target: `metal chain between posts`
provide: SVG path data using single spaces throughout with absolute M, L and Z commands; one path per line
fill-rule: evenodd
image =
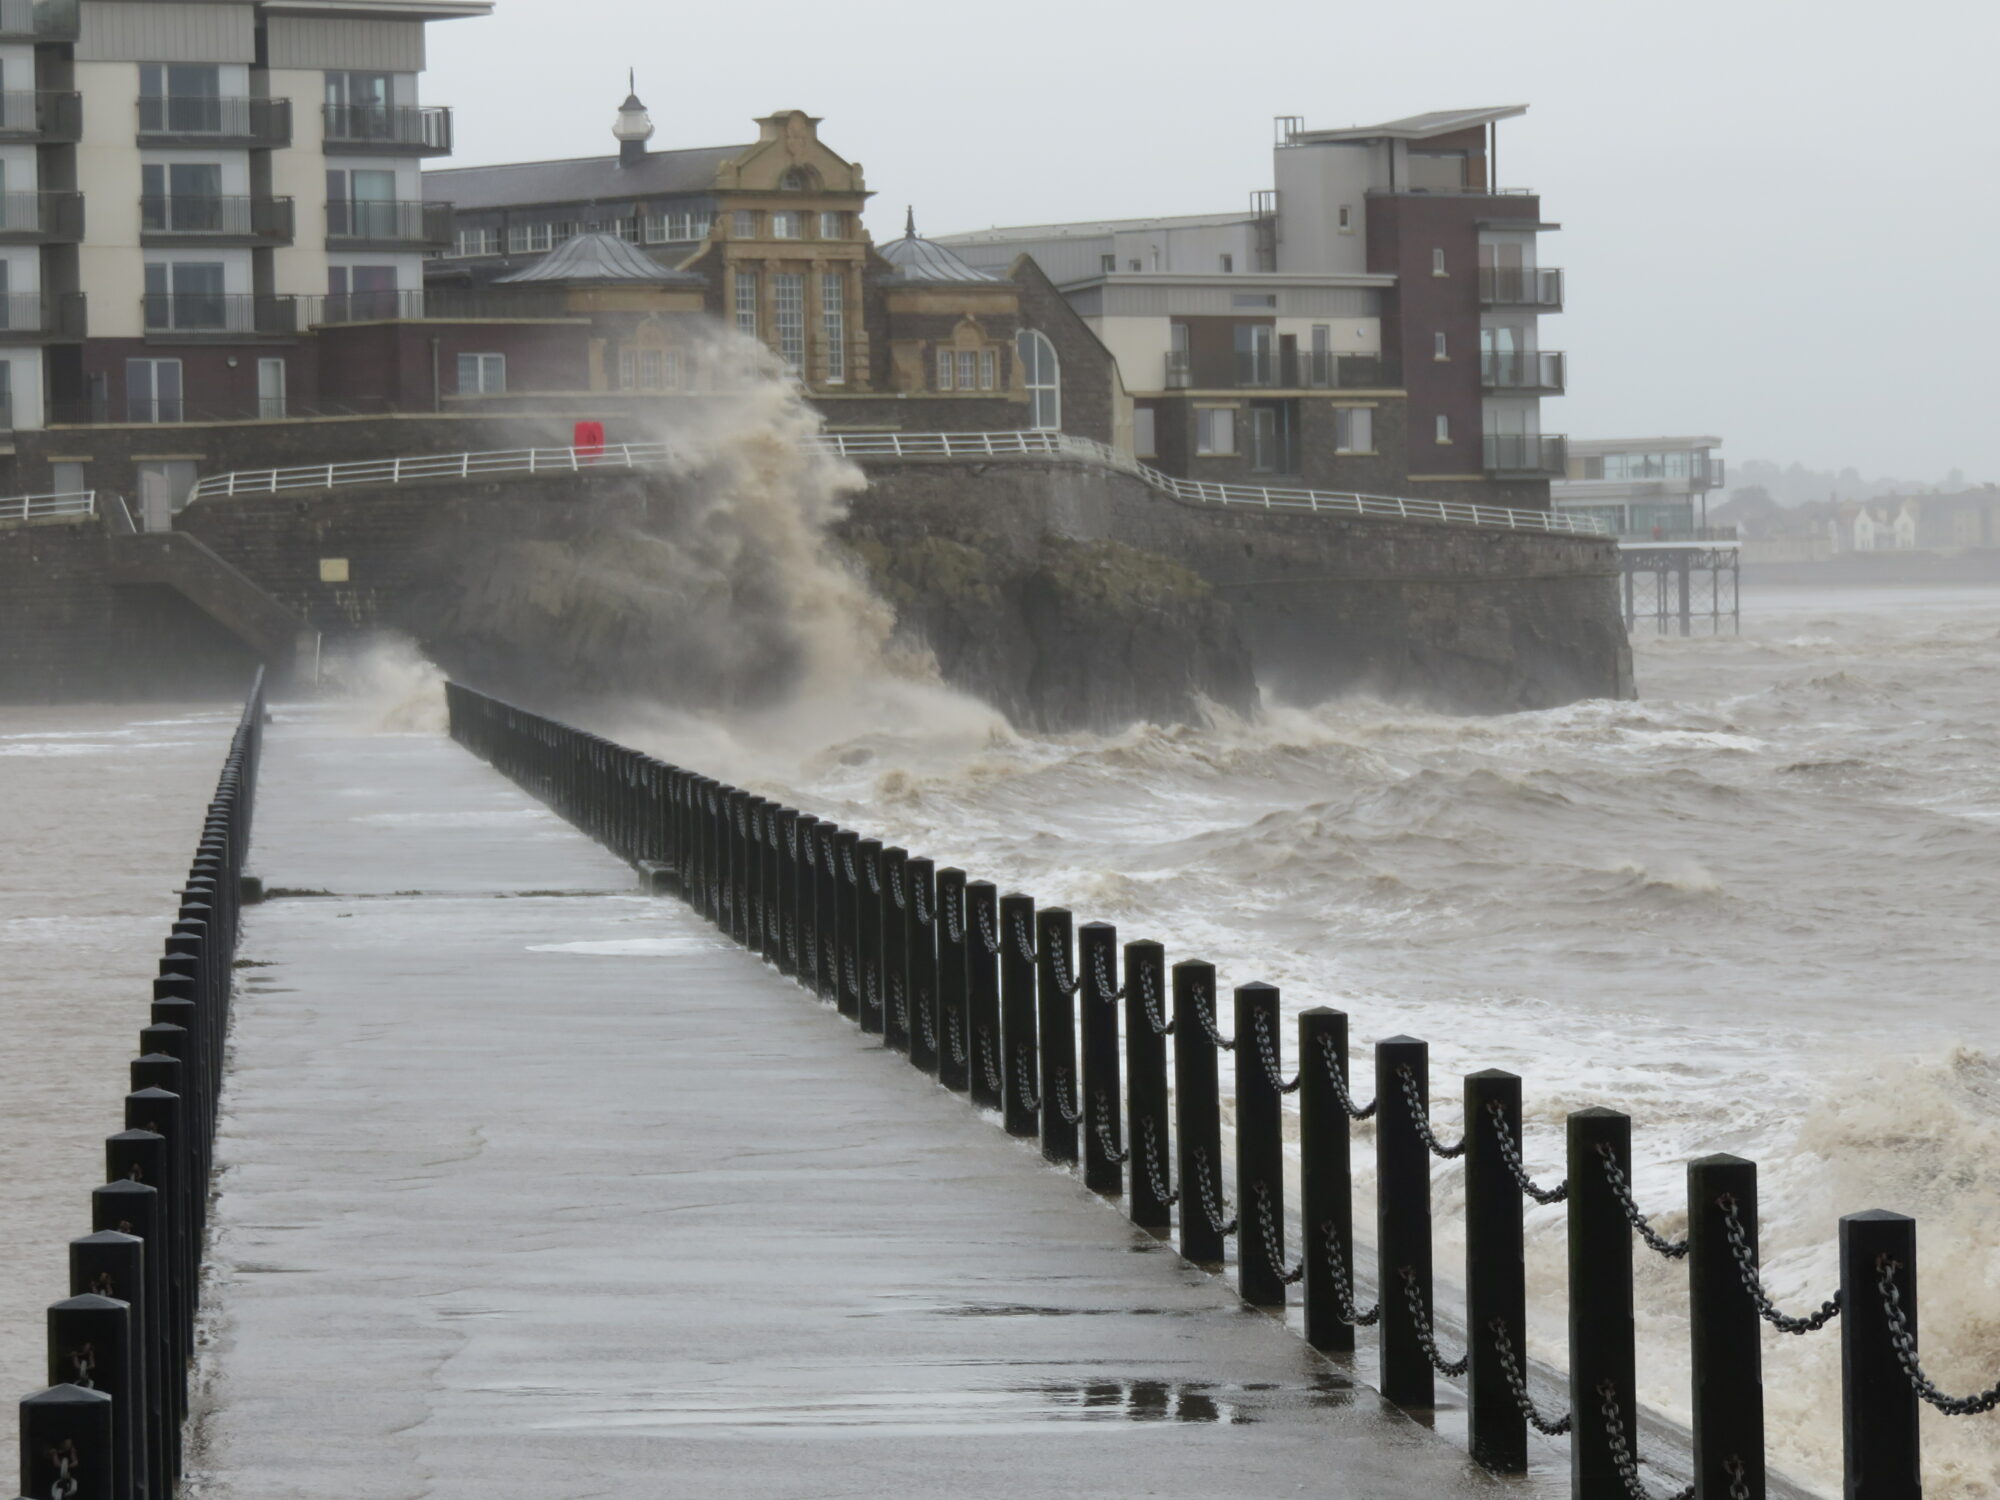
M 86 1344 L 71 1354 L 70 1359 L 76 1376 L 70 1383 L 84 1389 L 96 1389 L 91 1374 L 96 1364 L 93 1345 Z
M 1017 1048 L 1016 1092 L 1022 1107 L 1032 1113 L 1041 1109 L 1042 1097 L 1038 1089 L 1031 1095 L 1028 1080 L 1030 1050 L 1025 1044 Z
M 1069 957 L 1066 944 L 1058 944 L 1051 953 L 1052 978 L 1058 990 L 1066 997 L 1074 994 L 1081 986 L 1082 978 L 1080 974 L 1071 977 L 1068 969 Z
M 859 1000 L 861 993 L 861 988 L 856 969 L 856 962 L 854 953 L 850 949 L 845 955 L 845 974 L 848 993 Z
M 864 998 L 869 1011 L 877 1011 L 881 1010 L 883 998 L 878 976 L 873 966 L 863 965 Z
M 1092 958 L 1093 975 L 1098 989 L 1100 999 L 1108 1003 L 1125 998 L 1126 990 L 1114 984 L 1110 973 L 1106 948 L 1098 947 L 1093 951 Z
M 937 1051 L 937 1042 L 935 1026 L 932 1015 L 932 1008 L 920 993 L 918 997 L 917 1012 L 921 1025 L 926 1050 L 934 1057 Z
M 801 854 L 798 824 L 794 821 L 783 825 L 783 831 L 787 856 L 796 861 Z
M 1214 1008 L 1214 997 L 1212 991 L 1206 998 L 1201 992 L 1197 991 L 1192 994 L 1193 1007 L 1198 1023 L 1210 1042 L 1220 1050 L 1233 1051 L 1236 1045 L 1236 1038 L 1225 1039 L 1219 1033 Z
M 1031 965 L 1035 963 L 1037 958 L 1027 920 L 1020 914 L 1016 912 L 1012 926 L 1012 932 L 1017 950 L 1023 961 Z
M 1450 1379 L 1462 1378 L 1469 1368 L 1470 1351 L 1455 1361 L 1445 1361 L 1438 1348 L 1431 1320 L 1423 1303 L 1417 1277 L 1413 1268 L 1405 1266 L 1398 1271 L 1405 1287 L 1406 1303 L 1419 1344 L 1433 1368 L 1441 1375 Z
M 946 904 L 944 910 L 945 930 L 948 941 L 955 945 L 963 942 L 966 935 L 965 921 L 967 897 L 962 887 L 955 892 L 955 901 Z
M 1140 1150 L 1149 1185 L 1156 1202 L 1165 1207 L 1179 1202 L 1179 1190 L 1171 1190 L 1154 1144 L 1153 1118 L 1149 1115 L 1140 1118 Z
M 1333 1222 L 1329 1220 L 1321 1225 L 1323 1247 L 1332 1277 L 1337 1302 L 1335 1313 L 1338 1320 L 1350 1326 L 1363 1327 L 1377 1324 L 1382 1316 L 1380 1303 L 1364 1311 L 1357 1310 L 1351 1292 L 1351 1277 L 1339 1244 L 1339 1237 Z
M 926 909 L 924 902 L 924 882 L 919 881 L 911 884 L 911 897 L 915 919 L 920 926 L 927 927 L 931 925 L 935 915 L 934 911 Z
M 996 1064 L 990 1033 L 983 1027 L 977 1029 L 976 1040 L 985 1079 L 989 1090 L 996 1095 L 1002 1094 L 1004 1085 Z
M 1544 1418 L 1536 1407 L 1530 1395 L 1504 1320 L 1495 1318 L 1489 1326 L 1495 1338 L 1496 1350 L 1504 1378 L 1524 1419 L 1536 1430 L 1548 1436 L 1561 1436 L 1570 1432 L 1573 1424 L 1572 1413 L 1555 1419 Z
M 994 926 L 990 912 L 983 906 L 976 910 L 976 919 L 982 944 L 989 955 L 997 955 L 1002 947 L 1000 937 Z
M 806 932 L 804 939 L 804 951 L 803 962 L 799 963 L 799 956 L 795 953 L 794 958 L 803 972 L 816 976 L 820 973 L 819 948 L 816 930 Z
M 892 973 L 887 977 L 887 986 L 899 1030 L 907 1037 L 909 1030 L 909 1020 L 908 997 L 901 977 Z
M 1221 1205 L 1216 1201 L 1215 1190 L 1210 1183 L 1206 1151 L 1202 1148 L 1196 1148 L 1194 1155 L 1196 1186 L 1202 1209 L 1212 1231 L 1219 1236 L 1226 1236 L 1237 1231 L 1238 1221 L 1237 1217 L 1223 1218 Z
M 1628 1222 L 1648 1246 L 1667 1259 L 1674 1260 L 1685 1258 L 1689 1252 L 1690 1241 L 1670 1241 L 1656 1232 L 1636 1205 L 1628 1181 L 1608 1143 L 1600 1142 L 1597 1149 L 1604 1162 L 1607 1178 Z
M 880 854 L 879 850 L 873 852 L 862 861 L 862 870 L 866 877 L 871 894 L 879 896 L 882 892 Z
M 788 958 L 795 968 L 799 966 L 800 960 L 799 932 L 796 917 L 789 914 L 784 918 L 784 941 Z
M 1919 1362 L 1915 1338 L 1909 1328 L 1900 1292 L 1893 1278 L 1902 1265 L 1885 1253 L 1877 1258 L 1878 1282 L 1891 1339 L 1900 1365 L 1915 1391 L 1925 1401 L 1946 1416 L 1982 1414 L 2000 1407 L 2000 1383 L 1972 1396 L 1954 1397 L 1946 1395 L 1929 1378 Z
M 1550 1189 L 1543 1189 L 1530 1178 L 1525 1169 L 1519 1147 L 1508 1127 L 1504 1108 L 1498 1100 L 1490 1100 L 1487 1107 L 1494 1124 L 1501 1156 L 1515 1182 L 1522 1192 L 1537 1203 L 1548 1205 L 1565 1201 L 1570 1191 L 1567 1179 Z
M 1724 1462 L 1724 1471 L 1730 1478 L 1729 1500 L 1753 1500 L 1747 1482 L 1747 1468 L 1740 1457 L 1733 1456 Z
M 1601 1400 L 1600 1409 L 1606 1424 L 1606 1437 L 1614 1466 L 1632 1500 L 1661 1500 L 1645 1488 L 1638 1471 L 1636 1457 L 1626 1443 L 1621 1406 L 1618 1400 L 1614 1383 L 1607 1378 L 1596 1387 Z M 1672 1495 L 1668 1500 L 1693 1500 L 1697 1487 L 1691 1483 Z
M 1341 1070 L 1338 1051 L 1332 1037 L 1323 1035 L 1321 1039 L 1323 1054 L 1330 1082 L 1335 1094 L 1336 1101 L 1350 1118 L 1357 1121 L 1369 1119 L 1376 1114 L 1380 1100 L 1375 1100 L 1364 1106 L 1356 1106 Z
M 906 891 L 903 878 L 904 871 L 901 865 L 891 866 L 888 883 L 892 900 L 898 910 L 907 910 L 908 904 Z
M 79 1458 L 73 1440 L 66 1439 L 60 1449 L 51 1450 L 49 1457 L 56 1465 L 57 1475 L 50 1492 L 51 1500 L 70 1500 L 80 1492 L 80 1482 L 75 1476 L 74 1471 L 78 1464 Z
M 841 860 L 844 866 L 847 881 L 852 885 L 859 885 L 859 876 L 853 856 L 852 845 L 842 845 L 840 849 Z
M 1739 1217 L 1737 1202 L 1732 1194 L 1724 1193 L 1718 1197 L 1717 1204 L 1723 1211 L 1727 1238 L 1735 1258 L 1742 1283 L 1761 1317 L 1782 1332 L 1801 1335 L 1821 1329 L 1842 1311 L 1842 1300 L 1839 1292 L 1823 1302 L 1817 1312 L 1801 1317 L 1793 1317 L 1780 1312 L 1763 1288 L 1755 1255 L 1747 1243 L 1747 1235 Z
M 1160 997 L 1153 987 L 1150 969 L 1142 965 L 1139 972 L 1138 981 L 1142 1009 L 1149 1025 L 1155 1034 L 1163 1037 L 1174 1035 L 1174 1023 L 1165 1019 L 1160 1006 Z
M 1268 1185 L 1261 1181 L 1254 1185 L 1253 1190 L 1265 1252 L 1273 1275 L 1284 1285 L 1295 1284 L 1304 1278 L 1306 1264 L 1303 1254 L 1295 1266 L 1287 1268 L 1282 1260 L 1282 1240 L 1272 1207 Z
M 1407 1064 L 1398 1064 L 1396 1071 L 1419 1138 L 1432 1154 L 1442 1159 L 1456 1159 L 1466 1152 L 1470 1131 L 1454 1145 L 1446 1147 L 1436 1137 L 1428 1120 L 1427 1113 L 1419 1094 L 1413 1070 Z
M 1253 1012 L 1253 1033 L 1260 1059 L 1273 1089 L 1282 1096 L 1297 1092 L 1303 1081 L 1303 1070 L 1288 1083 L 1283 1079 L 1278 1046 L 1270 1031 L 1267 1015 L 1263 1010 Z
M 1065 1102 L 1067 1098 L 1069 1067 L 1059 1062 L 1055 1068 L 1055 1085 L 1054 1100 L 1058 1114 L 1068 1124 L 1075 1125 L 1081 1121 L 1083 1114 L 1083 1101 L 1078 1097 L 1073 1108 Z
M 954 1066 L 964 1066 L 968 1060 L 960 1027 L 958 1014 L 955 1008 L 946 1012 L 946 1031 L 948 1050 Z
M 1107 1161 L 1116 1164 L 1121 1164 L 1130 1159 L 1130 1148 L 1118 1148 L 1113 1137 L 1110 1104 L 1107 1091 L 1099 1088 L 1095 1093 L 1096 1112 L 1095 1127 L 1100 1147 Z

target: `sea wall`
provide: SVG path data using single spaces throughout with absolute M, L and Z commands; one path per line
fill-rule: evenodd
M 933 651 L 946 679 L 993 702 L 1025 727 L 1060 729 L 1197 716 L 1207 701 L 1247 709 L 1260 691 L 1298 702 L 1359 690 L 1454 711 L 1495 712 L 1631 693 L 1630 655 L 1618 616 L 1613 546 L 1583 539 L 1181 504 L 1100 465 L 1036 461 L 881 465 L 835 531 L 839 546 L 894 611 L 899 632 Z M 744 678 L 709 670 L 716 652 L 687 649 L 690 626 L 731 604 L 690 596 L 679 567 L 692 527 L 708 524 L 675 479 L 628 472 L 583 480 L 567 475 L 201 500 L 180 517 L 180 528 L 281 603 L 334 654 L 343 641 L 381 628 L 409 635 L 451 672 L 538 701 L 608 692 L 645 692 L 673 700 L 738 701 Z M 115 583 L 110 559 L 122 540 L 87 524 L 0 527 L 0 700 L 167 696 L 240 687 L 251 653 L 186 597 L 158 584 Z M 759 690 L 781 691 L 793 666 L 787 641 L 750 620 L 727 655 L 759 666 Z

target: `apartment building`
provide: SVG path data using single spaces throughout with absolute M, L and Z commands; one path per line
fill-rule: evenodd
M 1560 226 L 1542 221 L 1538 196 L 1497 185 L 1497 127 L 1526 106 L 1430 113 L 1376 125 L 1309 131 L 1298 116 L 1277 121 L 1273 187 L 1252 193 L 1244 212 L 1041 225 L 943 235 L 942 242 L 975 267 L 998 267 L 1026 254 L 1041 266 L 1114 353 L 1132 404 L 1132 447 L 1176 474 L 1220 480 L 1275 480 L 1547 506 L 1549 480 L 1566 472 L 1564 439 L 1543 430 L 1542 400 L 1566 389 L 1565 358 L 1542 345 L 1541 318 L 1562 308 L 1563 273 L 1540 264 L 1539 236 Z
M 0 273 L 6 316 L 0 334 L 0 392 L 12 431 L 282 417 L 314 408 L 321 395 L 316 326 L 350 317 L 359 301 L 421 291 L 424 253 L 445 243 L 450 211 L 426 205 L 419 183 L 421 164 L 452 149 L 451 111 L 419 101 L 427 23 L 489 14 L 491 0 L 0 0 Z M 78 458 L 55 461 L 54 488 L 84 488 L 88 443 L 77 441 Z
M 1690 537 L 1706 528 L 1707 495 L 1725 484 L 1725 462 L 1715 451 L 1724 441 L 1716 435 L 1576 440 L 1568 445 L 1566 476 L 1550 486 L 1556 509 L 1593 516 L 1614 532 L 1631 537 Z

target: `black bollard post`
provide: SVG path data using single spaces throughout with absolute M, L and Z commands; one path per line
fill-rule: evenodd
M 1128 1153 L 1121 1148 L 1120 1077 L 1118 990 L 1115 978 L 1117 947 L 1116 928 L 1104 922 L 1088 922 L 1078 929 L 1078 963 L 1082 983 L 1080 1005 L 1082 1104 L 1085 1111 L 1083 1145 L 1084 1185 L 1100 1193 L 1119 1194 L 1125 1185 L 1122 1165 Z
M 1913 1218 L 1880 1209 L 1842 1216 L 1839 1233 L 1845 1500 L 1920 1500 L 1922 1493 L 1919 1399 L 1900 1361 L 1882 1282 L 1885 1270 L 1894 1286 L 1905 1332 L 1914 1341 L 1918 1333 L 1916 1224 Z
M 23 1496 L 61 1496 L 65 1500 L 119 1500 L 112 1463 L 115 1403 L 107 1393 L 66 1384 L 55 1386 L 24 1399 L 19 1407 L 20 1483 Z
M 781 897 L 784 886 L 783 867 L 785 853 L 780 818 L 785 809 L 775 801 L 766 801 L 762 823 L 763 843 L 761 858 L 764 955 L 783 971 L 786 935 L 781 908 Z
M 1082 1100 L 1078 1085 L 1077 1034 L 1073 1000 L 1079 982 L 1073 971 L 1071 913 L 1064 908 L 1044 908 L 1037 914 L 1036 934 L 1039 1047 L 1042 1088 L 1040 1123 L 1043 1154 L 1046 1160 L 1067 1165 L 1078 1161 L 1078 1124 L 1082 1115 Z
M 801 949 L 800 892 L 800 815 L 793 809 L 781 806 L 775 814 L 774 878 L 776 887 L 773 904 L 777 919 L 776 964 L 781 974 L 790 977 L 798 975 Z
M 1431 1161 L 1405 1090 L 1402 1069 L 1407 1069 L 1415 1090 L 1417 1112 L 1428 1107 L 1428 1047 L 1424 1041 L 1397 1035 L 1378 1043 L 1374 1053 L 1377 1114 L 1377 1229 L 1382 1393 L 1390 1401 L 1409 1408 L 1431 1408 L 1435 1399 L 1434 1373 L 1422 1346 L 1404 1272 L 1416 1277 L 1418 1308 L 1427 1330 L 1430 1324 L 1432 1274 Z
M 1299 1086 L 1283 1079 L 1280 1045 L 1280 990 L 1266 983 L 1254 982 L 1235 989 L 1235 1127 L 1238 1212 L 1238 1286 L 1241 1299 L 1254 1306 L 1284 1308 L 1293 1276 L 1284 1263 L 1285 1191 L 1282 1137 L 1282 1095 Z
M 134 1455 L 134 1496 L 168 1496 L 170 1483 L 164 1464 L 150 1396 L 154 1348 L 146 1298 L 143 1241 L 135 1235 L 106 1230 L 69 1241 L 69 1287 L 72 1296 L 90 1294 L 118 1300 L 130 1308 L 129 1326 L 133 1388 L 117 1407 L 129 1418 Z
M 938 1077 L 943 1086 L 958 1093 L 969 1090 L 971 1061 L 967 947 L 972 938 L 969 930 L 965 872 L 953 866 L 936 872 L 936 912 L 937 1008 L 939 1036 Z
M 859 879 L 854 939 L 860 999 L 860 1028 L 864 1033 L 881 1034 L 885 1031 L 886 998 L 882 949 L 882 923 L 883 891 L 881 873 L 882 844 L 875 839 L 861 839 L 855 844 L 854 853 Z
M 824 985 L 822 902 L 825 889 L 822 843 L 825 824 L 815 815 L 799 814 L 797 827 L 799 849 L 797 905 L 798 913 L 798 974 L 800 985 L 823 1000 L 828 994 Z
M 1164 949 L 1158 942 L 1141 940 L 1125 945 L 1124 967 L 1127 1104 L 1127 1137 L 1132 1164 L 1127 1215 L 1135 1226 L 1162 1232 L 1172 1227 L 1172 1207 L 1178 1196 L 1167 1179 L 1171 1158 L 1166 1038 L 1174 1028 L 1166 1018 Z
M 1491 1331 L 1496 1320 L 1512 1331 L 1525 1327 L 1524 1211 L 1521 1191 L 1508 1166 L 1503 1144 L 1521 1141 L 1521 1082 L 1518 1076 L 1498 1069 L 1468 1074 L 1464 1086 L 1467 1309 L 1469 1440 L 1473 1459 L 1494 1473 L 1523 1473 L 1527 1467 L 1527 1426 L 1498 1357 L 1499 1345 Z
M 1004 1128 L 1009 1134 L 1024 1137 L 1037 1134 L 1040 1097 L 1037 1087 L 1037 1031 L 1036 956 L 1032 948 L 1035 905 L 1032 897 L 1014 892 L 999 898 L 1000 1036 Z
M 178 1411 L 170 1395 L 176 1350 L 169 1309 L 166 1269 L 169 1259 L 159 1193 L 152 1184 L 127 1179 L 109 1182 L 92 1190 L 92 1219 L 94 1232 L 119 1232 L 142 1240 L 145 1283 L 145 1343 L 151 1346 L 145 1374 L 150 1426 L 156 1450 L 155 1466 L 170 1479 L 180 1472 L 181 1434 Z M 171 1486 L 161 1494 L 171 1495 Z
M 1733 1495 L 1762 1500 L 1766 1493 L 1760 1317 L 1746 1290 L 1731 1235 L 1731 1218 L 1754 1264 L 1758 1246 L 1756 1164 L 1733 1155 L 1717 1154 L 1691 1161 L 1687 1169 L 1689 1216 L 1689 1326 L 1692 1373 L 1692 1425 L 1697 1495 L 1715 1500 Z
M 211 1162 L 216 1117 L 212 1100 L 194 1048 L 194 1039 L 183 1025 L 156 1021 L 140 1031 L 140 1053 L 142 1058 L 163 1056 L 176 1060 L 183 1094 L 191 1114 L 192 1144 L 198 1158 L 196 1165 L 201 1179 L 205 1181 Z M 171 1088 L 160 1075 L 146 1080 Z M 134 1087 L 139 1086 L 139 1073 L 133 1073 Z
M 772 806 L 765 798 L 746 795 L 744 799 L 742 830 L 745 869 L 744 890 L 745 899 L 744 943 L 751 953 L 768 958 L 773 955 L 769 941 L 767 900 L 769 855 L 766 825 Z
M 1225 1256 L 1224 1239 L 1233 1226 L 1225 1220 L 1221 1163 L 1219 1092 L 1217 1047 L 1223 1044 L 1215 1024 L 1216 980 L 1214 967 L 1203 960 L 1186 960 L 1173 965 L 1175 1113 L 1181 1205 L 1180 1224 L 1181 1252 L 1185 1259 L 1200 1265 L 1221 1265 Z
M 179 1098 L 158 1089 L 148 1089 L 128 1094 L 125 1103 L 127 1130 L 107 1139 L 107 1176 L 119 1172 L 121 1163 L 136 1161 L 129 1153 L 152 1148 L 134 1137 L 150 1134 L 162 1137 L 157 1152 L 143 1168 L 157 1174 L 145 1180 L 158 1189 L 158 1221 L 164 1284 L 160 1309 L 167 1326 L 172 1358 L 163 1402 L 177 1423 L 187 1416 L 186 1370 L 192 1355 L 193 1285 L 190 1270 L 193 1260 L 186 1203 L 188 1176 L 183 1161 Z
M 1000 924 L 997 889 L 988 881 L 969 881 L 966 886 L 966 938 L 969 1092 L 973 1105 L 999 1110 L 1004 1108 L 1005 1088 L 1000 1011 L 1000 984 L 998 966 Z
M 1304 1303 L 1306 1340 L 1319 1350 L 1346 1352 L 1355 1348 L 1354 1325 L 1349 1315 L 1353 1304 L 1353 1247 L 1351 1155 L 1347 1052 L 1348 1019 L 1344 1012 L 1316 1006 L 1301 1013 L 1299 1020 L 1300 1119 L 1303 1251 L 1306 1268 Z
M 858 945 L 860 885 L 855 851 L 859 836 L 853 830 L 835 830 L 830 858 L 830 873 L 835 891 L 835 916 L 828 945 L 828 957 L 832 967 L 831 981 L 839 1014 L 859 1020 L 861 996 Z
M 910 1046 L 914 998 L 909 987 L 908 947 L 911 919 L 907 874 L 908 852 L 900 847 L 884 847 L 879 857 L 881 896 L 881 985 L 884 1045 L 908 1053 Z
M 727 894 L 729 905 L 729 934 L 740 946 L 749 947 L 752 931 L 750 924 L 750 892 L 749 796 L 739 789 L 732 788 L 726 793 L 724 804 L 728 867 Z
M 1568 1116 L 1568 1257 L 1572 1488 L 1576 1500 L 1627 1500 L 1617 1452 L 1636 1458 L 1635 1352 L 1632 1229 L 1606 1171 L 1608 1158 L 1632 1181 L 1629 1117 L 1607 1108 L 1590 1108 Z M 1615 1426 L 1605 1418 L 1606 1388 L 1620 1418 Z
M 125 1498 L 140 1493 L 136 1481 L 142 1470 L 137 1439 L 143 1425 L 135 1420 L 143 1384 L 129 1303 L 98 1294 L 85 1293 L 54 1303 L 47 1309 L 47 1352 L 50 1387 L 68 1384 L 98 1390 L 112 1398 L 112 1431 L 108 1454 L 112 1469 L 112 1494 Z
M 908 1056 L 913 1066 L 935 1076 L 939 1070 L 939 945 L 934 864 L 929 858 L 913 857 L 905 861 L 904 873 L 910 899 L 906 935 L 906 978 L 911 1016 Z

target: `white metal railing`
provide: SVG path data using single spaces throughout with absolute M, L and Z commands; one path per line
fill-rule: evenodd
M 1594 536 L 1608 534 L 1602 521 L 1588 515 L 1358 493 L 1194 481 L 1167 475 L 1097 441 L 1040 430 L 964 433 L 877 433 L 823 434 L 812 440 L 820 450 L 854 460 L 1026 457 L 1071 458 L 1101 464 L 1138 477 L 1153 488 L 1185 502 Z M 665 443 L 608 444 L 601 449 L 535 448 L 233 472 L 199 480 L 190 500 L 285 491 L 515 474 L 538 474 L 655 466 L 686 457 Z
M 0 497 L 0 522 L 67 516 L 87 517 L 97 514 L 96 491 Z

